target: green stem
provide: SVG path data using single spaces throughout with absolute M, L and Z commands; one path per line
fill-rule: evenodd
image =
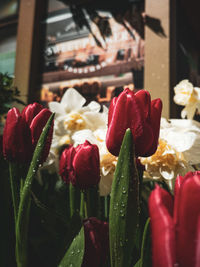
M 89 190 L 85 190 L 81 192 L 81 199 L 80 212 L 80 216 L 83 218 L 88 218 L 90 215 L 90 195 Z
M 70 182 L 69 187 L 69 191 L 70 205 L 70 217 L 72 217 L 75 211 L 75 188 Z
M 109 214 L 109 204 L 110 206 L 109 196 L 105 196 L 104 201 L 104 207 L 105 219 L 108 220 Z
M 18 210 L 20 198 L 19 189 L 19 185 L 17 179 L 18 179 L 16 170 L 16 164 L 10 161 L 9 166 L 10 181 L 12 197 L 14 212 L 15 226 L 16 226 Z
M 70 183 L 69 187 L 69 191 L 70 207 L 70 216 L 71 218 L 74 214 L 74 213 L 79 211 L 80 209 L 80 189 L 74 186 Z
M 81 218 L 85 218 L 85 204 L 84 206 L 85 202 L 85 198 L 84 193 L 85 192 L 81 191 L 81 195 L 80 206 L 80 214 Z
M 90 217 L 91 216 L 91 212 L 89 211 L 91 211 L 90 202 L 90 193 L 89 189 L 85 191 L 85 214 L 86 218 Z
M 27 249 L 28 243 L 28 235 L 29 217 L 29 212 L 26 212 L 23 219 L 25 219 L 19 223 L 21 224 L 18 223 L 16 231 L 16 257 L 17 267 L 27 267 L 28 261 Z M 26 204 L 27 210 L 30 210 L 31 198 L 29 197 Z

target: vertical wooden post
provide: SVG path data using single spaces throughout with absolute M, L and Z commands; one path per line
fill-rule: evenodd
M 44 34 L 44 27 L 42 27 L 41 21 L 43 20 L 47 11 L 47 0 L 20 0 L 19 17 L 18 25 L 17 42 L 16 55 L 15 72 L 15 84 L 20 91 L 22 96 L 22 100 L 29 103 L 38 99 L 37 95 L 39 91 L 40 81 L 42 48 L 44 44 L 45 35 Z
M 175 11 L 176 1 L 170 0 L 164 0 L 160 1 L 156 0 L 146 0 L 146 5 L 145 9 L 146 15 L 152 18 L 160 20 L 160 25 L 163 29 L 164 34 L 158 34 L 153 31 L 149 26 L 145 26 L 145 71 L 144 78 L 145 86 L 144 88 L 150 91 L 152 96 L 152 99 L 160 97 L 163 101 L 163 111 L 162 116 L 168 118 L 175 115 L 173 111 L 173 88 L 176 84 L 176 56 L 175 52 L 176 48 L 175 32 L 176 28 L 176 13 Z

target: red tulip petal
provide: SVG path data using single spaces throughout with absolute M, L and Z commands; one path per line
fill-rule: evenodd
M 184 180 L 184 177 L 180 175 L 178 175 L 175 182 L 174 193 L 175 198 L 179 192 L 181 186 Z
M 197 238 L 196 249 L 195 256 L 196 254 L 195 263 L 195 267 L 199 267 L 200 265 L 200 216 L 198 217 L 197 228 Z
M 182 184 L 185 178 L 179 175 L 178 175 L 175 182 L 174 193 L 174 223 L 176 226 L 177 220 L 177 212 L 178 206 L 179 200 L 178 202 L 179 196 L 179 192 Z
M 119 153 L 123 138 L 127 128 L 131 128 L 132 134 L 133 132 L 134 139 L 143 134 L 143 121 L 141 113 L 137 103 L 136 102 L 134 95 L 134 93 L 128 89 L 125 89 L 119 96 L 116 101 L 115 105 L 112 106 L 112 117 L 109 121 L 109 125 L 106 137 L 106 144 L 108 149 L 112 154 L 117 156 Z
M 151 111 L 151 97 L 149 92 L 145 90 L 140 90 L 135 93 L 135 98 L 137 103 L 141 110 L 142 115 L 143 113 L 144 120 L 148 120 L 150 119 Z
M 24 119 L 22 117 L 18 109 L 14 108 L 8 111 L 6 123 L 4 128 L 3 141 L 3 152 L 6 159 L 8 160 L 20 162 L 29 162 L 32 156 L 31 137 L 30 130 Z
M 151 101 L 151 117 L 150 124 L 153 131 L 153 141 L 151 146 L 146 154 L 146 156 L 150 156 L 154 154 L 156 152 L 158 144 L 158 141 L 160 129 L 160 123 L 162 108 L 162 102 L 160 99 L 156 99 Z
M 43 129 L 52 113 L 47 109 L 42 109 L 33 119 L 30 125 L 32 139 L 32 143 L 34 150 L 36 146 Z M 41 163 L 43 163 L 46 159 L 48 155 L 50 148 L 52 139 L 53 131 L 53 124 L 52 126 L 48 136 L 45 147 L 44 152 L 41 159 Z
M 29 104 L 28 106 L 23 109 L 22 113 L 22 117 L 24 117 L 26 121 L 29 125 L 30 126 L 33 119 L 43 108 L 43 106 L 38 103 L 32 103 L 34 104 Z
M 76 153 L 73 160 L 73 168 L 75 172 L 75 180 L 71 182 L 76 186 L 77 186 L 81 189 L 85 189 L 98 184 L 100 180 L 100 168 L 99 151 L 97 146 L 89 143 L 88 141 L 85 141 L 85 143 L 81 145 L 79 145 L 76 149 Z
M 108 115 L 108 127 L 112 118 L 114 106 L 116 105 L 117 97 L 114 97 L 111 101 L 110 103 Z
M 139 156 L 145 157 L 150 156 L 149 151 L 151 149 L 153 141 L 154 141 L 154 137 L 152 128 L 150 124 L 146 122 L 144 122 L 143 127 L 143 134 L 135 138 L 134 137 L 135 147 L 135 153 L 136 157 Z
M 198 231 L 198 219 L 200 216 L 200 172 L 194 172 L 193 174 L 187 175 L 181 186 L 179 190 L 179 194 L 177 208 L 177 222 L 176 227 L 177 243 L 176 247 L 178 264 L 182 267 L 197 266 L 195 259 L 197 258 L 196 251 Z
M 152 251 L 153 267 L 172 267 L 176 263 L 175 248 L 175 233 L 173 219 L 172 215 L 173 213 L 173 200 L 171 195 L 167 191 L 163 189 L 157 186 L 152 192 L 149 198 L 149 210 L 152 235 Z
M 82 267 L 96 267 L 105 266 L 106 258 L 108 257 L 109 251 L 109 240 L 108 227 L 108 223 L 106 222 L 101 221 L 95 218 L 88 218 L 88 219 L 84 221 L 85 244 L 85 251 L 83 260 Z
M 59 173 L 64 181 L 67 183 L 74 180 L 74 172 L 72 164 L 73 159 L 76 152 L 75 153 L 75 148 L 71 145 L 63 151 L 59 162 Z

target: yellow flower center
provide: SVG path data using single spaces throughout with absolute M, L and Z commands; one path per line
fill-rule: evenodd
M 68 115 L 67 119 L 64 122 L 64 126 L 66 130 L 76 131 L 84 129 L 86 125 L 86 123 L 83 117 L 78 113 L 75 113 Z
M 193 90 L 192 94 L 191 94 L 189 99 L 189 103 L 196 103 L 198 101 L 198 97 L 197 93 Z
M 178 166 L 179 168 L 180 164 L 185 162 L 183 154 L 180 152 L 178 152 L 164 140 L 160 139 L 159 142 L 159 144 L 156 153 L 154 154 L 150 157 L 146 158 L 141 158 L 141 163 L 145 165 L 147 165 L 147 169 L 148 169 L 152 172 L 157 172 L 164 167 L 166 167 L 172 170 L 175 170 Z

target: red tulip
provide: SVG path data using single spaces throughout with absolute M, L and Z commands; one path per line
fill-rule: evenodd
M 62 152 L 59 164 L 59 172 L 64 182 L 69 183 L 72 176 L 74 176 L 74 170 L 72 164 L 74 156 L 76 152 L 74 147 L 71 145 Z
M 7 118 L 4 129 L 3 136 L 3 150 L 4 156 L 7 160 L 11 161 L 24 162 L 30 161 L 32 156 L 32 152 L 31 133 L 27 123 L 21 115 L 18 109 L 14 108 L 12 108 L 12 109 L 8 111 Z
M 198 226 L 198 221 L 200 217 L 200 172 L 193 172 L 190 176 L 186 177 L 180 189 L 178 202 L 177 213 L 176 235 L 177 247 L 176 245 L 177 253 L 177 259 L 181 267 L 192 266 L 190 267 L 196 266 L 200 266 L 200 261 L 196 263 L 197 254 L 196 256 L 197 248 L 197 237 L 200 233 L 200 229 Z
M 62 154 L 60 160 L 60 174 L 63 180 L 67 182 L 71 182 L 75 186 L 79 187 L 81 189 L 86 189 L 90 187 L 98 184 L 100 180 L 100 164 L 98 146 L 91 144 L 86 140 L 85 143 L 80 145 L 75 148 L 71 146 L 65 149 Z
M 88 219 L 84 221 L 85 244 L 85 251 L 83 260 L 82 267 L 96 267 L 105 266 L 105 263 L 109 253 L 109 240 L 108 227 L 108 223 L 106 222 L 101 221 L 95 218 L 88 218 Z
M 167 191 L 163 189 L 158 186 L 156 186 L 155 190 L 151 194 L 149 200 L 149 211 L 151 220 L 152 240 L 152 249 L 153 267 L 172 267 L 176 263 L 175 252 L 175 235 L 173 219 L 173 200 L 171 195 Z
M 41 133 L 47 121 L 51 114 L 51 113 L 48 109 L 44 109 L 39 103 L 35 103 L 29 105 L 23 110 L 21 114 L 17 108 L 12 108 L 8 113 L 3 135 L 3 150 L 4 156 L 7 160 L 12 161 L 21 162 L 29 162 L 32 158 L 33 152 L 35 148 Z M 53 126 L 46 142 L 46 146 L 42 156 L 41 163 L 45 161 L 48 155 L 51 143 L 52 136 L 53 132 Z
M 175 187 L 174 204 L 174 213 L 172 217 L 172 198 L 170 194 L 157 186 L 155 190 L 151 194 L 149 200 L 149 211 L 151 220 L 152 238 L 153 262 L 153 266 L 173 266 L 177 263 L 177 266 L 186 267 L 186 266 L 195 267 L 200 266 L 200 204 L 200 171 L 195 172 L 190 172 L 183 177 L 179 176 L 176 181 Z
M 113 98 L 109 109 L 108 120 L 108 129 L 106 139 L 106 144 L 108 149 L 112 154 L 118 156 L 122 142 L 126 129 L 130 128 L 132 132 L 134 140 L 135 146 L 135 150 L 136 156 L 149 156 L 156 152 L 157 147 L 159 134 L 160 124 L 160 120 L 162 108 L 162 103 L 160 99 L 158 99 L 151 101 L 149 92 L 145 90 L 141 90 L 135 93 L 129 89 L 125 89 L 117 98 Z

